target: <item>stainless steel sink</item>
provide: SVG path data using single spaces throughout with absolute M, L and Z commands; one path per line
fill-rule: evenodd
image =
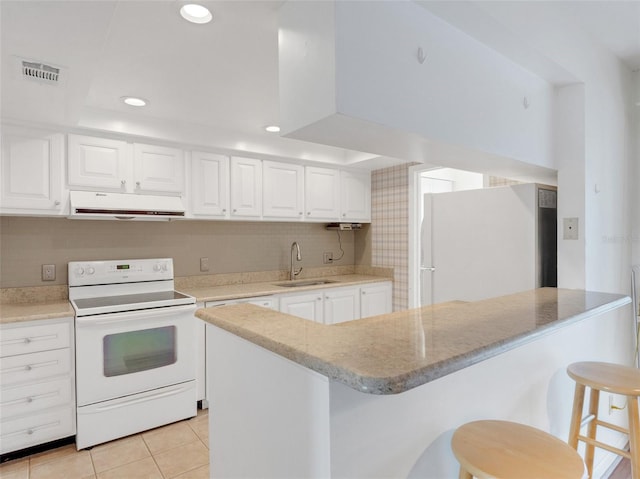
M 309 280 L 291 281 L 279 283 L 274 283 L 274 285 L 284 287 L 294 288 L 299 287 L 319 285 L 329 284 L 338 282 L 334 280 L 329 280 L 321 279 L 313 280 Z

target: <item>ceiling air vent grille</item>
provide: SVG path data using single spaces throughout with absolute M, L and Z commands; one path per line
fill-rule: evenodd
M 22 72 L 23 78 L 34 80 L 49 84 L 58 84 L 60 77 L 60 69 L 43 63 L 22 60 Z

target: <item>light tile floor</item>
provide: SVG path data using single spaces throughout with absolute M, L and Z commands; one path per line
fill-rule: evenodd
M 198 416 L 190 419 L 96 446 L 90 450 L 76 451 L 75 445 L 69 445 L 5 463 L 0 466 L 0 479 L 144 479 L 209 479 L 208 420 L 207 410 L 198 410 Z

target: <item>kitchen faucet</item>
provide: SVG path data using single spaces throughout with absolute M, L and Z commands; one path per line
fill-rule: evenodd
M 297 251 L 296 256 L 296 261 L 301 261 L 301 252 L 298 244 L 295 240 L 291 246 L 291 257 L 290 276 L 290 280 L 294 280 L 297 275 L 299 275 L 303 268 L 301 267 L 296 271 L 294 267 L 294 250 Z

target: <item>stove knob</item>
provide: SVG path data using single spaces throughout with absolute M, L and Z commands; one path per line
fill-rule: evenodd
M 85 272 L 84 268 L 80 266 L 78 266 L 75 270 L 75 274 L 78 276 L 83 276 Z
M 95 273 L 95 269 L 92 267 L 88 267 L 86 271 L 88 275 L 93 275 Z
M 161 266 L 161 268 L 163 272 L 167 272 L 168 268 L 168 267 L 166 263 L 162 263 Z
M 154 271 L 156 272 L 160 272 L 161 270 L 161 265 L 160 263 L 156 263 L 153 268 Z

